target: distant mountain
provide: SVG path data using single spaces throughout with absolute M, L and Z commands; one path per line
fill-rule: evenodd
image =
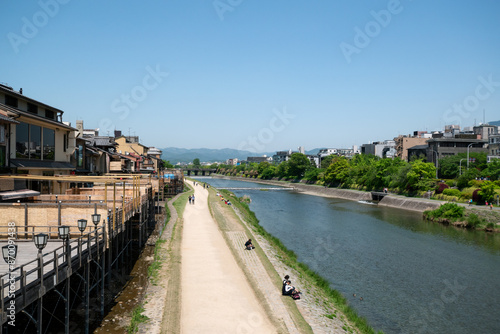
M 179 162 L 184 163 L 189 163 L 198 158 L 202 162 L 223 162 L 227 160 L 236 158 L 240 160 L 245 160 L 249 157 L 260 156 L 264 155 L 271 156 L 276 152 L 271 152 L 255 153 L 248 151 L 239 150 L 226 148 L 222 149 L 206 149 L 208 148 L 190 149 L 169 147 L 167 148 L 162 148 L 162 159 L 170 161 L 170 163 L 175 164 Z
M 308 155 L 317 155 L 320 150 L 324 148 L 317 148 L 315 149 L 305 151 L 305 154 Z

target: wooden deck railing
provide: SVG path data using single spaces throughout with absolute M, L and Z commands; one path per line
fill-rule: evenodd
M 16 309 L 21 309 L 31 303 L 61 282 L 70 274 L 69 270 L 78 270 L 89 258 L 102 256 L 106 246 L 106 228 L 103 226 L 95 230 L 87 233 L 80 237 L 70 240 L 54 250 L 44 253 L 32 254 L 35 259 L 9 270 L 9 272 L 0 276 L 0 304 L 2 312 L 6 310 L 6 302 L 11 303 L 11 299 L 15 301 Z M 69 261 L 67 255 L 70 254 Z

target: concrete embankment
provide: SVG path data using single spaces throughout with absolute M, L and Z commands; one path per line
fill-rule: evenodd
M 392 195 L 388 195 L 383 198 L 378 204 L 379 206 L 383 206 L 397 208 L 414 211 L 423 212 L 427 210 L 432 210 L 437 209 L 440 205 L 445 203 L 445 202 L 433 200 L 429 200 L 418 198 L 409 198 L 402 196 Z
M 311 195 L 326 197 L 331 198 L 336 198 L 356 201 L 365 200 L 372 200 L 371 192 L 360 191 L 356 190 L 332 188 L 327 188 L 315 185 L 299 183 L 295 183 L 273 180 L 265 180 L 227 176 L 215 175 L 211 176 L 216 178 L 245 181 L 270 185 L 294 188 L 296 191 Z M 380 206 L 384 206 L 420 212 L 431 209 L 435 209 L 446 202 L 419 198 L 411 198 L 397 195 L 389 194 L 382 199 L 378 204 Z

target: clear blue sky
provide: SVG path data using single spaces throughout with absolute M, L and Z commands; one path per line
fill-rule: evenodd
M 102 135 L 115 128 L 140 137 L 142 143 L 149 146 L 195 148 L 240 148 L 259 151 L 272 151 L 291 148 L 344 147 L 392 138 L 418 130 L 440 130 L 448 123 L 469 126 L 482 121 L 484 109 L 487 121 L 500 120 L 500 2 L 496 0 L 455 0 L 435 1 L 425 0 L 377 1 L 334 0 L 296 1 L 233 0 L 95 1 L 42 0 L 38 1 L 3 1 L 0 13 L 1 40 L 0 47 L 1 70 L 0 80 L 18 89 L 22 87 L 25 95 L 66 111 L 63 119 L 75 125 L 76 119 L 83 119 L 87 128 L 100 128 Z

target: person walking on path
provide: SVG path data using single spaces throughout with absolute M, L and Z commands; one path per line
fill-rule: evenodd
M 194 206 L 195 203 L 195 198 L 194 193 L 191 198 L 191 201 Z
M 277 328 L 272 324 L 262 305 L 258 301 L 253 287 L 251 287 L 242 270 L 238 265 L 231 251 L 224 240 L 222 233 L 210 214 L 208 207 L 208 191 L 200 187 L 195 189 L 195 195 L 198 199 L 198 206 L 186 206 L 183 216 L 182 242 L 181 249 L 181 333 L 244 333 L 248 332 L 265 334 L 278 332 Z

